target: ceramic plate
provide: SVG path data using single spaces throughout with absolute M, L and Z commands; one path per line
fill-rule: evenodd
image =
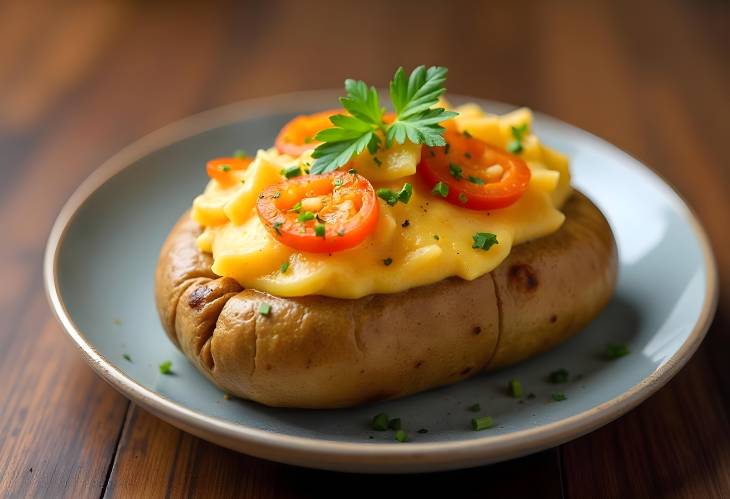
M 646 167 L 598 137 L 537 113 L 534 128 L 545 143 L 571 156 L 575 184 L 603 210 L 615 231 L 620 255 L 620 276 L 615 296 L 603 313 L 577 337 L 548 353 L 504 371 L 481 375 L 461 383 L 402 399 L 348 410 L 306 410 L 274 409 L 241 400 L 227 400 L 169 342 L 160 325 L 154 305 L 153 276 L 159 249 L 172 225 L 206 183 L 205 160 L 241 149 L 268 148 L 277 131 L 292 115 L 333 107 L 338 93 L 327 91 L 295 94 L 236 104 L 188 118 L 141 139 L 104 164 L 79 187 L 61 212 L 49 238 L 45 261 L 46 290 L 56 315 L 91 366 L 123 394 L 170 423 L 209 441 L 255 456 L 301 466 L 360 472 L 409 472 L 442 470 L 480 465 L 531 453 L 578 437 L 622 415 L 664 385 L 689 359 L 705 335 L 716 305 L 716 271 L 707 238 L 693 214 L 673 190 Z M 402 419 L 412 441 L 399 444 L 390 432 L 370 431 L 368 421 L 380 411 Z M 469 406 L 476 403 L 497 423 L 493 430 L 471 431 Z M 610 341 L 629 344 L 630 355 L 608 363 L 598 355 Z M 506 396 L 504 388 L 510 378 L 519 378 L 530 397 L 519 400 Z M 569 369 L 571 381 L 558 387 L 544 381 L 547 374 L 559 368 Z M 471 98 L 491 112 L 506 112 L 513 107 Z M 168 358 L 173 364 L 174 376 L 161 375 L 157 365 Z M 568 397 L 562 402 L 551 401 L 551 394 L 558 389 Z

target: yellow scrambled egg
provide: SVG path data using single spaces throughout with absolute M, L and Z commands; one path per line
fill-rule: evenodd
M 282 181 L 281 168 L 311 163 L 311 156 L 306 154 L 298 158 L 278 154 L 275 149 L 258 151 L 255 160 L 245 171 L 235 172 L 239 182 L 225 189 L 213 179 L 193 203 L 192 218 L 206 228 L 197 241 L 201 251 L 213 253 L 214 263 L 212 269 L 216 274 L 234 278 L 244 287 L 257 289 L 281 296 L 323 295 L 342 298 L 355 298 L 378 293 L 392 293 L 436 282 L 453 275 L 472 280 L 491 271 L 507 257 L 513 245 L 550 234 L 561 226 L 565 216 L 558 210 L 570 193 L 570 176 L 567 157 L 541 144 L 532 131 L 532 116 L 529 110 L 521 109 L 502 116 L 486 114 L 475 104 L 458 107 L 457 127 L 490 144 L 504 148 L 513 139 L 511 127 L 526 124 L 529 132 L 524 136 L 522 157 L 531 169 L 532 177 L 525 195 L 507 208 L 487 212 L 464 209 L 434 196 L 416 173 L 422 147 L 407 143 L 377 154 L 382 164 L 376 165 L 367 151 L 354 159 L 354 167 L 372 182 L 374 188 L 387 187 L 398 191 L 405 181 L 412 183 L 414 190 L 410 203 L 390 206 L 380 199 L 380 217 L 376 229 L 363 243 L 351 249 L 330 254 L 303 253 L 283 245 L 273 238 L 260 222 L 255 207 L 258 195 L 265 187 Z M 496 234 L 498 242 L 487 251 L 472 247 L 474 235 L 477 231 Z M 285 272 L 279 271 L 283 262 L 290 262 Z

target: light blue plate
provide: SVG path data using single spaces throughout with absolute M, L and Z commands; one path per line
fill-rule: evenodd
M 571 156 L 575 184 L 605 212 L 617 237 L 620 257 L 620 276 L 615 297 L 606 309 L 584 332 L 555 350 L 512 368 L 404 399 L 348 410 L 290 410 L 269 408 L 250 402 L 226 399 L 170 344 L 160 325 L 154 305 L 153 276 L 159 249 L 172 225 L 206 183 L 205 161 L 242 147 L 251 151 L 269 146 L 280 126 L 295 114 L 334 106 L 337 92 L 310 92 L 236 104 L 180 121 L 138 141 L 104 164 L 81 186 L 64 207 L 50 235 L 45 262 L 45 278 L 50 301 L 63 326 L 95 370 L 128 397 L 173 424 L 206 439 L 260 457 L 309 467 L 366 472 L 407 472 L 440 470 L 478 465 L 519 456 L 562 443 L 594 429 L 628 411 L 667 382 L 691 356 L 703 338 L 716 306 L 716 269 L 704 231 L 686 205 L 661 179 L 628 155 L 592 135 L 551 118 L 537 114 L 535 131 L 546 143 Z M 412 439 L 407 443 L 395 443 L 392 432 L 373 432 L 367 423 L 379 411 L 401 418 Z M 476 403 L 497 422 L 495 428 L 480 432 L 471 431 L 469 406 Z M 598 356 L 608 342 L 628 343 L 632 354 L 609 363 Z M 512 399 L 503 392 L 508 379 L 517 377 L 534 398 Z M 560 367 L 570 370 L 571 382 L 557 386 L 546 383 L 545 376 Z M 157 365 L 172 359 L 174 376 L 160 375 Z M 489 111 L 504 112 L 512 107 L 481 101 Z M 564 391 L 567 401 L 551 402 L 551 392 Z

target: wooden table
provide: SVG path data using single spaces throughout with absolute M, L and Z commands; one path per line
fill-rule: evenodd
M 357 4 L 281 1 L 212 6 L 203 2 L 58 2 L 5 1 L 0 7 L 0 229 L 0 496 L 70 497 L 183 495 L 264 497 L 345 496 L 353 491 L 375 496 L 394 491 L 423 495 L 440 484 L 471 495 L 567 497 L 730 497 L 730 164 L 728 160 L 730 101 L 730 3 L 718 1 L 579 2 L 575 1 L 456 4 L 423 0 L 417 12 L 403 2 Z M 665 176 L 696 210 L 712 239 L 721 272 L 720 308 L 706 341 L 683 371 L 655 396 L 616 422 L 568 444 L 529 457 L 483 468 L 422 476 L 362 476 L 313 471 L 262 461 L 223 449 L 179 431 L 129 402 L 94 374 L 52 318 L 41 284 L 41 256 L 52 221 L 71 191 L 106 158 L 139 136 L 186 115 L 237 100 L 302 89 L 340 87 L 343 77 L 360 77 L 383 86 L 399 64 L 409 67 L 423 63 L 450 67 L 449 89 L 454 92 L 531 106 L 598 134 L 631 153 Z

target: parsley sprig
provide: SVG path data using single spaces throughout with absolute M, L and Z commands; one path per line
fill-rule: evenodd
M 332 171 L 344 165 L 366 148 L 373 155 L 383 145 L 381 136 L 385 137 L 385 146 L 389 147 L 393 142 L 403 144 L 407 139 L 413 143 L 431 146 L 444 146 L 443 129 L 439 123 L 458 114 L 444 109 L 433 107 L 445 90 L 443 85 L 446 79 L 447 69 L 443 67 L 431 67 L 419 66 L 407 77 L 402 67 L 397 70 L 388 89 L 395 112 L 395 118 L 390 124 L 384 121 L 385 109 L 381 107 L 377 90 L 364 82 L 350 79 L 345 81 L 346 97 L 340 98 L 341 103 L 349 115 L 336 115 L 329 118 L 334 127 L 320 131 L 314 139 L 323 143 L 314 150 L 312 155 L 315 160 L 310 173 L 319 174 Z

